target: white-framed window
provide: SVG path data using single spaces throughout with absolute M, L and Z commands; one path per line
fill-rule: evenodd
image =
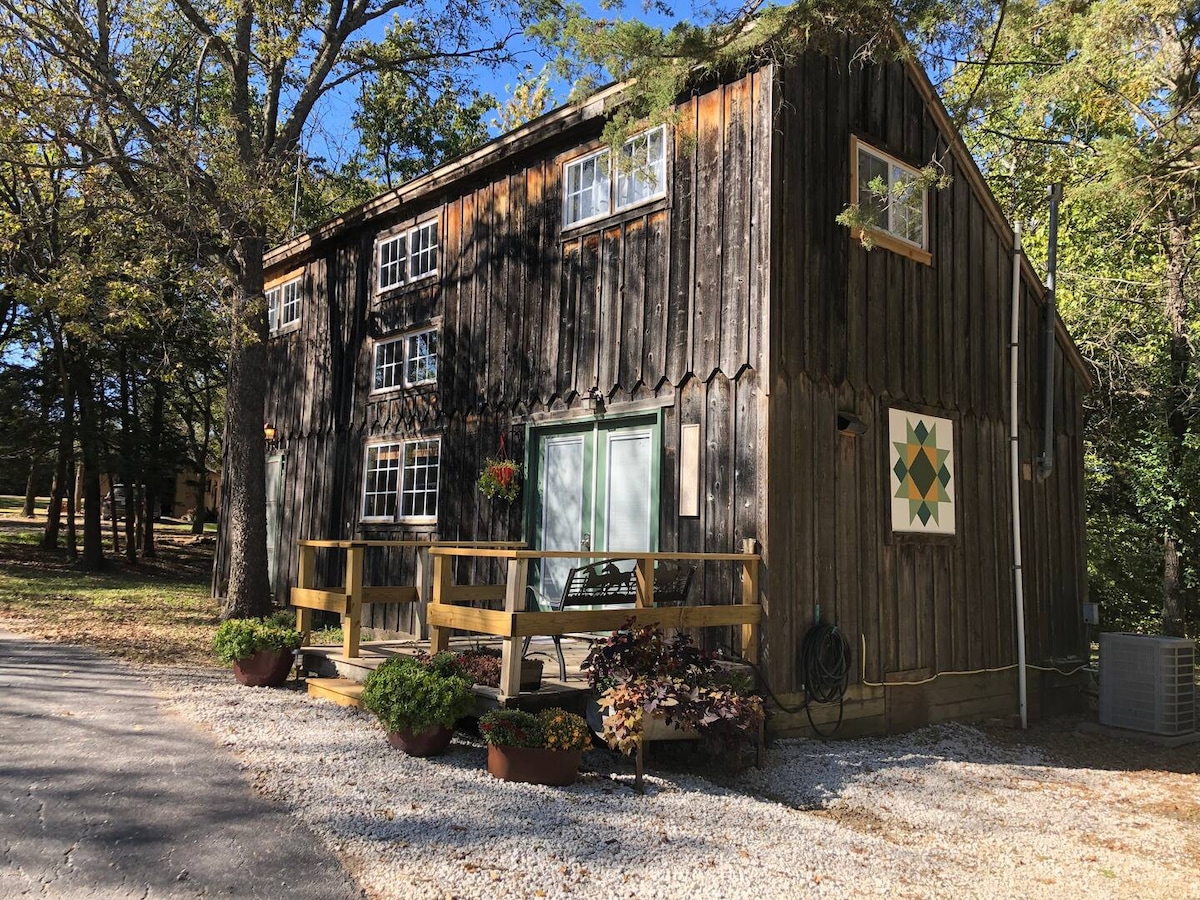
M 265 291 L 270 332 L 277 332 L 300 320 L 301 314 L 303 276 L 297 276 L 283 283 L 273 286 Z
M 618 211 L 664 195 L 666 187 L 666 129 L 663 125 L 636 136 L 625 142 L 622 149 L 622 164 L 618 169 L 616 207 Z
M 429 328 L 375 344 L 374 369 L 372 392 L 381 392 L 401 387 L 411 387 L 437 383 L 438 332 L 436 328 Z
M 855 201 L 864 216 L 875 223 L 873 228 L 916 248 L 925 249 L 927 244 L 926 213 L 927 191 L 919 185 L 920 173 L 886 154 L 856 140 L 854 158 L 856 189 Z
M 629 138 L 622 146 L 620 164 L 614 181 L 608 150 L 600 150 L 564 164 L 564 199 L 563 226 L 567 227 L 618 212 L 665 195 L 667 186 L 666 159 L 667 130 L 664 124 Z
M 396 235 L 377 241 L 377 285 L 380 292 L 435 275 L 437 271 L 438 257 L 438 219 L 430 219 Z
M 440 464 L 440 438 L 423 438 L 419 439 L 370 444 L 365 449 L 362 521 L 389 522 L 436 521 Z

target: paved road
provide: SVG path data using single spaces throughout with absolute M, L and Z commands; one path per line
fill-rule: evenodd
M 232 756 L 210 738 L 164 710 L 145 682 L 120 664 L 74 648 L 33 641 L 0 631 L 0 897 L 109 898 L 219 897 L 336 900 L 361 897 L 361 893 L 309 829 L 286 812 L 253 795 Z

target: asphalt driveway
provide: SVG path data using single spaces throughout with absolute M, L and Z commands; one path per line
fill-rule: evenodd
M 77 648 L 39 642 L 0 631 L 0 897 L 112 898 L 229 897 L 331 900 L 362 897 L 360 890 L 302 822 L 252 792 L 236 760 L 212 738 L 167 712 L 145 681 L 127 666 Z

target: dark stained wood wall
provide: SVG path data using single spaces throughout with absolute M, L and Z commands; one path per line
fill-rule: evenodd
M 447 540 L 522 539 L 522 504 L 489 503 L 474 487 L 484 459 L 497 453 L 502 435 L 509 453 L 521 459 L 527 418 L 580 408 L 580 396 L 596 385 L 604 392 L 611 417 L 654 401 L 664 405 L 660 542 L 661 549 L 727 551 L 760 534 L 764 420 L 759 387 L 768 278 L 769 173 L 774 81 L 768 68 L 727 84 L 708 85 L 681 104 L 668 163 L 668 197 L 597 222 L 562 231 L 561 163 L 599 142 L 599 121 L 558 135 L 524 156 L 510 158 L 317 249 L 305 269 L 311 282 L 300 332 L 272 339 L 268 415 L 288 456 L 277 593 L 288 590 L 297 568 L 295 541 L 304 538 L 404 538 L 434 535 Z M 439 521 L 436 529 L 358 523 L 365 441 L 425 434 L 442 435 Z M 378 231 L 437 211 L 441 219 L 439 277 L 375 298 L 372 243 Z M 372 397 L 373 337 L 389 337 L 433 321 L 441 324 L 438 386 Z M 701 516 L 678 517 L 678 455 L 680 424 L 702 425 Z M 397 583 L 412 578 L 412 555 L 370 552 L 368 581 Z M 699 575 L 700 592 L 715 603 L 733 601 L 737 587 L 732 565 L 714 565 Z M 367 624 L 390 630 L 408 630 L 402 608 L 375 607 Z M 337 553 L 319 553 L 320 576 L 332 583 L 343 577 Z M 457 576 L 464 580 L 483 574 L 463 568 Z M 728 645 L 731 633 L 709 638 Z
M 770 506 L 768 533 L 769 613 L 764 648 L 776 692 L 799 690 L 795 652 L 820 603 L 821 620 L 838 622 L 853 644 L 856 682 L 864 659 L 867 681 L 919 679 L 941 672 L 1003 666 L 1015 662 L 1008 441 L 1008 353 L 1011 295 L 1011 257 L 902 63 L 863 68 L 842 55 L 810 55 L 780 75 L 777 188 L 775 265 L 777 299 L 771 319 L 769 491 L 792 500 Z M 1084 384 L 1059 348 L 1055 473 L 1046 483 L 1022 482 L 1029 661 L 1036 664 L 1082 652 L 1079 608 L 1085 589 L 1081 396 Z M 950 188 L 929 192 L 930 266 L 878 247 L 869 253 L 834 220 L 849 201 L 851 134 L 918 167 L 939 158 L 953 178 Z M 956 420 L 957 536 L 892 536 L 888 522 L 887 409 L 890 403 L 920 407 Z M 1040 449 L 1041 374 L 1040 302 L 1026 285 L 1022 303 L 1022 454 L 1031 463 Z M 835 426 L 838 411 L 851 411 L 870 426 L 864 436 L 841 436 Z

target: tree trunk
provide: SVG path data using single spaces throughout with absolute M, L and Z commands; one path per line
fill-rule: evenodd
M 32 455 L 30 459 L 29 471 L 24 500 L 21 512 L 22 518 L 35 518 L 36 487 L 36 476 L 38 468 L 39 459 L 36 455 Z
M 83 354 L 78 354 L 74 366 L 79 414 L 79 443 L 81 450 L 83 493 L 81 499 L 84 511 L 83 548 L 79 563 L 80 568 L 85 571 L 100 571 L 104 566 L 102 523 L 102 508 L 100 488 L 100 439 L 94 390 L 87 360 L 82 358 Z
M 140 491 L 137 482 L 133 460 L 136 435 L 135 416 L 132 410 L 133 402 L 131 395 L 128 355 L 122 351 L 119 383 L 121 426 L 119 476 L 124 486 L 124 531 L 126 560 L 132 565 L 137 565 L 137 516 Z
M 203 470 L 195 471 L 195 496 L 194 511 L 191 530 L 192 535 L 203 534 L 207 516 L 206 493 L 208 475 L 207 470 Z
M 1165 315 L 1169 329 L 1170 377 L 1167 417 L 1169 436 L 1167 480 L 1172 503 L 1167 514 L 1167 528 L 1164 537 L 1163 612 L 1163 635 L 1182 637 L 1184 633 L 1185 588 L 1179 552 L 1187 550 L 1187 513 L 1182 486 L 1177 481 L 1182 475 L 1185 445 L 1189 429 L 1189 412 L 1191 353 L 1188 330 L 1189 306 L 1185 283 L 1187 270 L 1188 228 L 1172 210 L 1167 245 L 1167 288 L 1165 302 Z
M 162 457 L 163 449 L 163 422 L 165 407 L 165 389 L 161 380 L 154 377 L 149 429 L 147 437 L 144 463 L 146 491 L 144 509 L 143 536 L 143 557 L 156 558 L 154 522 L 158 513 L 159 494 L 164 468 Z
M 47 514 L 47 520 L 41 545 L 45 549 L 57 548 L 60 527 L 62 502 L 68 491 L 65 481 L 70 475 L 68 461 L 72 459 L 75 438 L 74 399 L 68 389 L 64 398 L 64 414 L 61 424 L 53 484 Z
M 265 403 L 267 319 L 263 294 L 262 254 L 264 241 L 259 235 L 243 235 L 235 240 L 234 256 L 240 275 L 233 291 L 232 329 L 227 396 L 225 466 L 223 482 L 228 497 L 228 516 L 221 526 L 228 529 L 229 576 L 228 591 L 222 611 L 223 618 L 269 615 L 272 605 L 267 569 L 265 486 L 265 443 L 263 427 Z

